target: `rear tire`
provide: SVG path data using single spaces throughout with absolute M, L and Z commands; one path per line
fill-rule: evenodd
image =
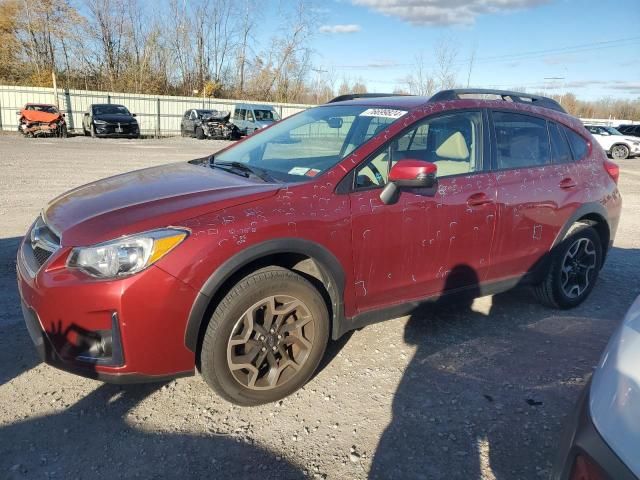
M 212 316 L 203 338 L 200 359 L 201 372 L 208 385 L 222 397 L 235 404 L 247 406 L 272 402 L 288 396 L 306 383 L 317 368 L 324 353 L 329 336 L 329 317 L 327 307 L 321 295 L 313 285 L 303 277 L 292 271 L 279 267 L 268 267 L 254 272 L 238 282 L 219 303 Z
M 205 139 L 205 135 L 203 130 L 202 127 L 197 127 L 195 131 L 195 137 L 200 140 L 201 140 Z
M 542 282 L 534 286 L 534 291 L 537 298 L 541 303 L 552 308 L 569 309 L 577 306 L 587 298 L 594 287 L 602 262 L 602 246 L 597 232 L 591 227 L 584 224 L 576 224 L 569 231 L 563 240 L 552 250 L 549 269 Z

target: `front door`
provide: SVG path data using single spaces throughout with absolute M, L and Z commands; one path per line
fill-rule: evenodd
M 358 311 L 365 311 L 441 294 L 445 290 L 476 287 L 486 276 L 490 263 L 490 254 L 496 220 L 496 190 L 494 176 L 482 166 L 486 131 L 482 111 L 464 111 L 427 118 L 401 134 L 362 163 L 357 169 L 354 190 L 351 197 L 354 271 Z M 433 161 L 439 169 L 437 194 L 419 189 L 402 190 L 396 203 L 386 205 L 378 198 L 387 181 L 389 169 L 400 159 Z

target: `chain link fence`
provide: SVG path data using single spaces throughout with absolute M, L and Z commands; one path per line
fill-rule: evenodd
M 242 103 L 272 105 L 283 119 L 313 105 L 260 102 L 255 101 L 196 97 L 147 95 L 140 94 L 58 89 L 57 98 L 53 88 L 17 86 L 0 86 L 0 130 L 9 131 L 18 131 L 18 111 L 27 103 L 38 103 L 57 104 L 66 117 L 69 131 L 82 134 L 82 117 L 91 104 L 102 103 L 122 104 L 136 115 L 142 135 L 155 137 L 179 135 L 181 120 L 186 111 L 193 108 L 212 109 L 234 113 L 234 105 Z

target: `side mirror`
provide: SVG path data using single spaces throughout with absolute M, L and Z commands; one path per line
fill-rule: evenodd
M 16 113 L 17 115 L 21 115 L 21 111 L 16 111 Z
M 383 203 L 387 204 L 396 203 L 399 189 L 404 188 L 417 188 L 434 189 L 437 185 L 437 167 L 434 163 L 411 159 L 405 159 L 397 162 L 391 169 L 389 173 L 389 181 L 381 193 L 380 198 Z
M 64 113 L 62 113 L 62 117 L 66 117 L 66 114 Z
M 330 128 L 337 129 L 341 128 L 343 124 L 343 119 L 339 117 L 331 117 L 326 120 L 326 122 Z
M 135 112 L 133 115 L 132 113 L 132 117 L 136 117 L 136 116 Z
M 84 115 L 85 117 L 89 117 L 91 115 L 87 112 L 85 112 Z

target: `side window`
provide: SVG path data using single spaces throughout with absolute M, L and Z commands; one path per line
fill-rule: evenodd
M 552 149 L 553 163 L 558 164 L 567 163 L 571 163 L 573 160 L 572 154 L 568 143 L 563 133 L 555 123 L 549 121 L 549 131 Z
M 190 119 L 194 120 L 197 119 L 197 112 L 196 114 L 195 110 L 192 110 L 190 115 Z
M 492 114 L 496 138 L 496 156 L 498 169 L 531 167 L 547 165 L 551 163 L 549 138 L 545 120 L 532 116 L 494 111 Z
M 420 160 L 434 163 L 438 169 L 438 178 L 473 172 L 481 168 L 480 161 L 482 130 L 482 114 L 478 112 L 462 112 L 428 119 L 391 141 L 383 150 L 379 151 L 359 168 L 356 173 L 356 186 L 363 189 L 387 184 L 390 167 L 398 161 L 404 159 Z
M 245 118 L 245 109 L 238 109 L 236 112 L 237 117 L 235 117 L 239 120 L 244 120 Z
M 586 156 L 588 151 L 588 147 L 587 143 L 584 138 L 572 130 L 566 127 L 562 127 L 566 135 L 568 140 L 575 160 L 579 160 Z
M 254 121 L 254 117 L 253 112 L 252 110 L 246 110 L 246 120 L 250 122 L 252 122 Z
M 190 113 L 190 111 L 186 111 L 183 117 L 185 119 L 189 119 Z

